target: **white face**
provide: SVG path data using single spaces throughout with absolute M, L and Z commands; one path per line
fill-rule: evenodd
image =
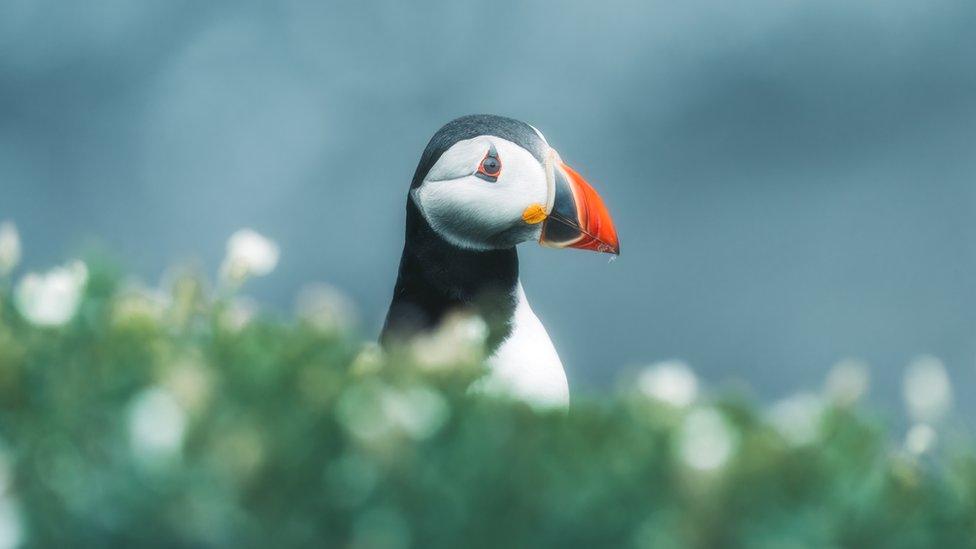
M 455 144 L 442 155 L 431 169 L 420 186 L 411 192 L 412 198 L 433 229 L 446 240 L 460 247 L 482 250 L 512 247 L 520 242 L 539 238 L 541 225 L 526 223 L 522 217 L 524 211 L 533 204 L 546 204 L 548 191 L 545 169 L 529 152 L 513 142 L 494 136 L 479 136 Z M 493 175 L 494 163 L 482 164 L 490 154 L 494 155 L 500 164 L 497 174 Z

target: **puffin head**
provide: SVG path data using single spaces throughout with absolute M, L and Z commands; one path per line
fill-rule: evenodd
M 473 250 L 489 250 L 510 248 L 522 242 L 535 240 L 546 246 L 561 248 L 569 247 L 619 254 L 619 242 L 609 213 L 598 193 L 575 171 L 566 165 L 540 132 L 531 125 L 513 119 L 491 115 L 472 115 L 456 119 L 443 126 L 431 139 L 420 161 L 411 186 L 410 199 L 433 230 L 445 240 L 458 247 Z

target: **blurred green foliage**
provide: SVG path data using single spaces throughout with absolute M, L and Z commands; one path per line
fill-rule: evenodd
M 467 387 L 481 372 L 476 355 L 463 355 L 448 367 L 419 360 L 406 350 L 388 355 L 360 343 L 340 324 L 323 325 L 304 319 L 284 320 L 265 315 L 236 319 L 234 296 L 209 297 L 204 284 L 192 276 L 177 276 L 164 292 L 124 289 L 111 271 L 92 271 L 78 311 L 63 327 L 34 327 L 18 312 L 11 290 L 0 291 L 0 531 L 28 546 L 305 547 L 403 548 L 408 547 L 891 547 L 976 547 L 976 457 L 964 448 L 922 458 L 899 451 L 884 428 L 851 405 L 828 405 L 818 417 L 813 438 L 797 443 L 772 427 L 762 411 L 739 398 L 673 407 L 628 389 L 605 399 L 577 397 L 569 411 L 535 410 L 525 403 L 468 393 Z

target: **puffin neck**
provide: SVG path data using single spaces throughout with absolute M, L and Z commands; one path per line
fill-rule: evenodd
M 488 344 L 490 353 L 510 334 L 516 304 L 516 291 L 518 283 L 518 257 L 515 248 L 480 251 L 461 248 L 447 241 L 434 231 L 412 200 L 408 199 L 406 221 L 406 239 L 390 312 L 384 330 L 384 336 L 391 330 L 398 332 L 405 328 L 407 332 L 435 327 L 450 311 L 465 310 L 477 313 L 485 320 L 489 329 Z

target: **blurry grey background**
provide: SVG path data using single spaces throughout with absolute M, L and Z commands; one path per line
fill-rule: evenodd
M 976 4 L 970 0 L 667 2 L 630 1 L 494 2 L 312 1 L 250 2 L 7 0 L 0 4 L 0 219 L 15 219 L 24 240 L 27 268 L 42 269 L 60 262 L 98 240 L 151 283 L 170 265 L 194 258 L 215 272 L 230 233 L 250 226 L 280 242 L 283 262 L 272 276 L 249 283 L 247 292 L 286 311 L 305 282 L 328 281 L 349 293 L 361 307 L 365 333 L 375 335 L 388 303 L 402 244 L 403 208 L 410 178 L 427 140 L 442 123 L 461 114 L 487 112 L 514 116 L 538 126 L 567 161 L 598 187 L 614 214 L 622 244 L 622 258 L 522 247 L 524 288 L 561 352 L 574 390 L 599 390 L 628 368 L 675 356 L 687 361 L 713 386 L 744 381 L 765 399 L 820 385 L 829 366 L 847 356 L 872 363 L 872 398 L 896 408 L 903 367 L 923 352 L 945 360 L 966 416 L 976 411 L 967 391 L 976 381 Z

